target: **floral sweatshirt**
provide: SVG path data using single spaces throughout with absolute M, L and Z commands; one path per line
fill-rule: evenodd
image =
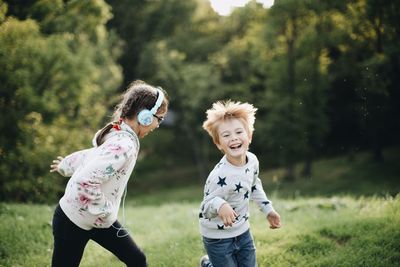
M 121 123 L 121 130 L 112 129 L 105 137 L 105 141 L 102 145 L 97 146 L 95 140 L 97 133 L 93 141 L 94 148 L 82 150 L 71 154 L 64 158 L 59 165 L 59 169 L 61 174 L 67 177 L 71 176 L 66 187 L 64 196 L 60 200 L 60 206 L 69 219 L 82 229 L 89 230 L 93 228 L 108 228 L 116 221 L 121 200 L 123 193 L 136 162 L 140 145 L 137 135 L 134 132 L 127 124 Z
M 259 169 L 259 163 L 257 157 L 253 154 L 247 151 L 247 163 L 243 166 L 238 167 L 233 165 L 228 162 L 225 155 L 211 172 L 208 177 L 204 188 L 204 198 L 201 204 L 199 216 L 200 230 L 202 236 L 216 239 L 236 237 L 248 230 L 250 226 L 248 220 L 250 215 L 249 210 L 249 200 L 255 201 L 258 205 L 263 213 L 266 215 L 273 210 L 272 203 L 267 197 L 263 189 L 261 181 L 258 177 Z M 239 216 L 231 227 L 225 227 L 223 221 L 219 218 L 218 213 L 221 206 L 227 202 Z

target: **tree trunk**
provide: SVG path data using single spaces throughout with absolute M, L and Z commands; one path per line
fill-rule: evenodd
M 373 154 L 373 158 L 375 162 L 381 162 L 383 161 L 383 157 L 382 148 L 379 144 L 375 144 L 374 146 L 373 144 L 372 150 Z
M 184 123 L 183 126 L 184 130 L 188 136 L 188 137 L 190 141 L 193 153 L 196 168 L 198 176 L 199 176 L 201 180 L 202 178 L 207 176 L 205 163 L 204 158 L 202 154 L 202 151 L 199 144 L 199 140 L 196 140 L 195 135 L 191 128 L 188 124 Z
M 304 166 L 304 167 L 301 173 L 302 177 L 310 178 L 312 174 L 312 157 L 308 156 L 305 161 Z
M 285 180 L 289 182 L 291 182 L 295 181 L 294 167 L 295 166 L 291 163 L 287 165 L 286 172 L 284 177 L 284 181 Z

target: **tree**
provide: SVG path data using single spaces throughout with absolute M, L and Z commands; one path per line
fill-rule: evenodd
M 379 161 L 383 160 L 382 150 L 392 138 L 391 131 L 387 131 L 388 127 L 392 127 L 399 124 L 393 119 L 395 114 L 391 103 L 391 99 L 395 98 L 392 88 L 397 78 L 393 76 L 392 66 L 396 68 L 396 64 L 390 64 L 398 61 L 398 46 L 391 46 L 400 39 L 394 33 L 398 24 L 391 20 L 391 15 L 395 8 L 395 2 L 385 6 L 381 1 L 373 0 L 367 0 L 365 1 L 358 1 L 352 5 L 349 5 L 349 10 L 354 16 L 352 31 L 355 37 L 355 43 L 359 50 L 362 51 L 361 59 L 358 65 L 360 74 L 360 96 L 362 100 L 359 111 L 363 129 L 366 141 L 372 152 L 375 160 Z
M 1 87 L 0 111 L 6 115 L 0 121 L 1 134 L 0 143 L 0 179 L 2 199 L 46 201 L 54 199 L 62 190 L 63 181 L 52 178 L 48 175 L 48 167 L 51 159 L 58 155 L 63 155 L 90 145 L 89 141 L 96 128 L 100 127 L 108 110 L 110 96 L 119 85 L 121 78 L 120 70 L 115 63 L 115 55 L 110 50 L 115 39 L 109 39 L 104 24 L 107 19 L 107 6 L 101 1 L 82 3 L 73 0 L 60 7 L 59 2 L 45 1 L 37 1 L 25 15 L 28 19 L 19 20 L 13 17 L 11 12 L 19 9 L 14 5 L 0 25 L 0 65 L 3 70 L 0 75 Z M 73 26 L 61 29 L 54 20 L 62 20 L 62 25 L 74 25 L 67 23 L 69 18 L 75 18 L 78 13 L 91 18 L 89 23 L 81 22 L 87 27 L 78 30 Z M 35 15 L 41 17 L 42 21 L 32 19 Z

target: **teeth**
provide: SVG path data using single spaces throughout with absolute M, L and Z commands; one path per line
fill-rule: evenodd
M 236 149 L 241 147 L 240 143 L 239 145 L 230 146 L 231 149 Z

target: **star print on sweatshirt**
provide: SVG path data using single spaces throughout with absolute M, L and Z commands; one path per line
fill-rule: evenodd
M 248 230 L 250 226 L 248 220 L 250 215 L 249 208 L 249 201 L 251 200 L 257 203 L 262 212 L 266 215 L 273 210 L 272 202 L 267 197 L 264 191 L 261 181 L 258 176 L 259 172 L 259 163 L 257 158 L 252 152 L 247 152 L 247 163 L 243 166 L 235 166 L 229 163 L 224 156 L 211 172 L 208 177 L 204 189 L 204 198 L 200 206 L 199 219 L 200 231 L 203 236 L 210 238 L 228 238 L 237 236 Z M 218 215 L 218 209 L 225 203 L 229 203 L 238 215 L 235 222 L 232 227 L 228 227 L 224 226 L 223 222 Z

